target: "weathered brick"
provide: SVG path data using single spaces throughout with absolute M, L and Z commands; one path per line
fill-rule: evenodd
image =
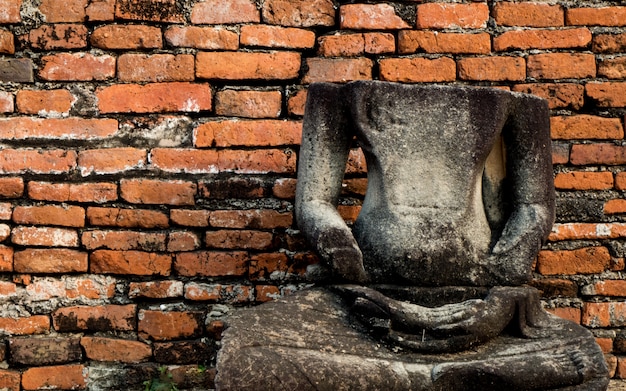
M 397 82 L 435 82 L 454 81 L 456 78 L 456 64 L 450 57 L 444 57 L 433 59 L 416 57 L 414 58 L 389 58 L 380 60 L 380 76 L 381 80 Z
M 374 54 L 393 53 L 395 50 L 395 39 L 392 34 L 386 33 L 369 33 L 359 34 L 351 33 L 349 34 L 338 34 L 323 36 L 319 38 L 319 48 L 318 52 L 321 56 L 328 57 L 335 57 L 358 56 L 368 53 Z
M 31 181 L 28 184 L 28 195 L 30 199 L 38 200 L 64 202 L 68 201 L 81 202 L 85 202 L 104 203 L 117 200 L 117 185 L 113 183 L 54 183 Z
M 608 143 L 597 143 L 593 144 L 574 144 L 571 149 L 570 160 L 572 164 L 579 165 L 597 164 L 618 165 L 626 163 L 626 147 Z
M 617 190 L 626 190 L 626 172 L 617 172 L 615 176 L 615 186 Z
M 151 358 L 152 354 L 152 349 L 150 345 L 143 342 L 130 340 L 99 337 L 91 337 L 85 336 L 80 339 L 80 344 L 85 350 L 86 357 L 90 360 L 112 362 L 135 363 L 144 362 Z
M 44 227 L 35 227 L 17 226 L 12 229 L 11 236 L 11 242 L 18 245 L 31 246 L 67 247 L 78 247 L 78 234 L 76 230 L 58 228 Z
M 186 81 L 193 81 L 195 76 L 194 56 L 189 54 L 181 54 L 177 55 L 169 54 L 138 54 L 126 53 L 118 56 L 118 80 L 126 82 L 163 82 Z
M 220 276 L 245 276 L 248 271 L 248 257 L 246 252 L 242 251 L 223 252 L 219 251 L 199 251 L 195 252 L 188 252 L 176 254 L 174 268 L 179 275 L 192 277 L 193 276 L 215 277 Z
M 295 116 L 304 116 L 304 110 L 307 94 L 307 90 L 299 90 L 295 92 L 288 95 L 287 108 L 288 114 Z
M 154 360 L 159 363 L 177 364 L 178 365 L 205 362 L 207 357 L 213 356 L 213 349 L 209 344 L 202 340 L 192 340 L 190 341 L 160 342 L 154 343 Z
M 57 54 L 41 57 L 42 66 L 39 71 L 39 75 L 42 79 L 50 81 L 100 81 L 110 79 L 115 77 L 116 59 L 109 55 L 96 56 L 89 53 L 57 53 Z
M 624 94 L 626 87 L 626 82 L 612 82 L 602 83 L 592 82 L 586 84 L 585 89 L 587 96 L 599 106 L 602 107 L 626 107 L 626 94 Z
M 622 297 L 626 296 L 626 280 L 602 280 L 586 286 L 582 288 L 582 293 L 586 295 L 612 296 L 613 297 Z
M 83 358 L 78 338 L 9 338 L 10 361 L 13 363 L 30 366 L 39 366 L 68 363 L 74 361 L 79 361 Z
M 494 38 L 493 45 L 495 51 L 538 49 L 586 48 L 592 40 L 592 35 L 590 30 L 586 28 L 576 28 L 578 29 L 556 30 L 514 30 L 508 31 Z
M 20 10 L 22 2 L 22 0 L 0 0 L 0 10 L 3 10 L 0 13 L 0 24 L 11 23 L 19 23 L 21 20 Z
M 237 33 L 221 27 L 178 26 L 172 26 L 166 30 L 164 35 L 167 43 L 172 46 L 181 47 L 186 47 L 209 50 L 237 50 L 239 47 L 239 37 Z
M 7 221 L 11 219 L 13 206 L 12 204 L 8 202 L 3 202 L 5 203 L 0 203 L 0 220 L 5 220 Z M 2 181 L 0 181 L 0 187 L 3 186 L 1 185 Z
M 613 174 L 610 172 L 596 172 L 574 171 L 576 172 L 558 173 L 555 177 L 554 181 L 556 189 L 569 190 L 605 190 L 613 188 Z
M 615 359 L 617 359 L 616 371 L 615 372 L 615 377 L 619 379 L 626 379 L 626 360 L 622 357 L 620 357 Z
M 410 28 L 411 26 L 399 16 L 397 15 L 393 6 L 389 4 L 348 4 L 340 6 L 340 28 L 345 29 L 397 29 Z
M 271 285 L 257 285 L 255 291 L 255 301 L 260 302 L 260 303 L 269 301 L 274 300 L 282 296 L 278 287 Z
M 49 225 L 56 225 L 68 227 L 83 227 L 85 224 L 85 212 L 84 208 L 77 206 L 68 206 L 45 205 L 41 206 L 17 206 L 13 212 L 13 222 L 20 224 Z
M 87 18 L 90 22 L 107 21 L 113 21 L 115 12 L 115 0 L 91 0 L 88 5 L 86 9 L 86 14 Z
M 10 118 L 0 118 L 0 138 L 7 139 L 24 139 L 35 138 L 58 139 L 94 139 L 103 138 L 114 135 L 118 129 L 118 124 L 117 120 L 111 119 L 69 117 L 71 118 L 46 118 L 48 119 L 25 117 L 12 117 Z
M 4 91 L 0 91 L 0 113 L 11 113 L 13 112 L 15 108 L 14 101 L 14 96 L 12 93 Z
M 34 65 L 32 59 L 16 58 L 2 58 L 0 61 L 0 82 L 32 83 L 34 80 L 33 71 Z
M 566 24 L 571 25 L 604 26 L 626 26 L 626 7 L 614 6 L 616 7 L 584 8 L 571 8 L 566 11 Z
M 74 332 L 89 331 L 93 332 L 130 331 L 135 331 L 137 323 L 135 318 L 137 310 L 136 305 L 101 305 L 99 306 L 83 306 L 63 307 L 56 310 L 52 313 L 53 325 L 55 330 L 61 332 Z
M 206 301 L 233 304 L 250 302 L 252 298 L 252 293 L 253 289 L 249 286 L 241 285 L 231 285 L 213 284 L 193 283 L 193 282 L 185 285 L 185 293 L 184 297 L 189 300 L 196 301 Z
M 50 318 L 46 315 L 34 315 L 34 316 L 14 318 L 10 317 L 0 318 L 0 334 L 5 335 L 29 335 L 50 333 Z
M 582 325 L 593 328 L 598 327 L 623 327 L 626 323 L 626 302 L 600 302 L 596 303 L 592 302 L 587 302 L 583 304 Z
M 425 4 L 421 4 L 417 6 L 417 27 L 421 29 L 428 28 L 442 29 L 449 28 L 485 28 L 489 17 L 489 9 L 486 3 L 458 4 L 436 3 L 429 3 Z
M 564 307 L 557 307 L 555 308 L 547 309 L 548 312 L 559 317 L 573 322 L 577 324 L 581 323 L 582 312 L 580 308 Z
M 300 53 L 276 51 L 272 52 L 201 52 L 196 55 L 196 76 L 199 78 L 225 80 L 270 80 L 275 79 L 279 80 L 292 79 L 298 77 L 300 68 L 301 58 Z
M 13 54 L 15 51 L 15 38 L 12 32 L 8 31 L 9 30 L 0 29 L 0 53 L 9 54 Z
M 596 116 L 582 114 L 582 115 L 552 117 L 550 122 L 551 124 L 551 137 L 554 139 L 622 139 L 624 136 L 624 131 L 622 125 L 621 120 L 617 118 L 607 118 Z
M 367 58 L 339 59 L 320 58 L 310 58 L 306 60 L 307 71 L 302 81 L 305 85 L 315 82 L 336 82 L 343 83 L 356 80 L 368 80 L 372 78 L 372 70 L 373 64 L 371 60 Z
M 603 212 L 608 215 L 626 213 L 626 199 L 611 199 L 606 201 L 604 205 Z M 623 177 L 616 176 L 616 188 L 623 188 L 624 186 L 623 181 Z
M 507 2 L 503 1 L 495 4 L 494 11 L 494 17 L 495 21 L 498 25 L 507 26 L 542 27 L 559 27 L 564 25 L 564 11 L 562 6 L 549 4 L 530 2 Z
M 540 292 L 542 298 L 567 297 L 578 297 L 578 286 L 575 282 L 566 279 L 550 278 L 534 279 L 530 284 L 530 285 L 538 289 Z
M 339 205 L 337 208 L 339 215 L 349 224 L 353 224 L 356 220 L 359 214 L 361 209 L 361 205 Z
M 150 275 L 154 275 L 169 276 L 172 262 L 172 257 L 167 254 L 162 254 L 139 251 L 96 250 L 90 254 L 89 258 L 90 262 L 90 272 L 98 274 L 107 274 Z
M 141 113 L 178 112 L 197 112 L 212 109 L 210 85 L 181 82 L 170 82 L 168 83 L 157 83 L 141 85 L 133 84 L 119 84 L 106 87 L 101 87 L 96 90 L 96 96 L 98 100 L 98 107 L 101 113 L 126 113 L 130 112 Z
M 94 30 L 90 37 L 90 41 L 91 45 L 98 48 L 110 50 L 127 49 L 157 49 L 163 46 L 161 30 L 157 27 L 141 25 L 105 25 Z
M 1 283 L 0 284 L 0 295 L 3 299 L 7 299 L 7 298 L 16 296 L 17 292 L 17 284 L 16 284 L 12 282 L 3 282 Z M 4 358 L 5 356 L 5 347 L 3 344 L 0 348 L 0 358 Z
M 65 249 L 27 249 L 20 251 L 16 251 L 13 255 L 14 271 L 21 273 L 61 273 L 86 272 L 88 268 L 88 257 L 87 253 L 75 250 Z
M 146 337 L 156 341 L 162 341 L 180 339 L 186 339 L 199 337 L 202 333 L 202 326 L 204 322 L 204 313 L 195 311 L 168 311 L 140 310 L 138 316 L 139 321 L 138 326 L 138 330 L 140 334 L 144 334 Z
M 280 116 L 282 105 L 282 92 L 276 91 L 234 90 L 229 89 L 218 92 L 216 96 L 215 114 L 223 116 L 233 116 L 251 118 L 276 118 Z
M 598 76 L 605 77 L 611 79 L 626 79 L 626 58 L 620 57 L 621 58 L 608 59 L 604 59 L 600 61 L 598 68 Z
M 592 48 L 594 52 L 599 53 L 617 53 L 626 51 L 626 33 L 622 33 L 620 34 L 599 34 L 594 36 L 593 40 L 593 44 Z
M 332 0 L 268 0 L 263 2 L 262 9 L 262 14 L 263 22 L 276 25 L 299 27 L 328 26 L 333 26 L 335 23 L 335 12 L 334 5 Z
M 88 30 L 84 25 L 78 24 L 55 24 L 53 25 L 43 25 L 35 29 L 30 30 L 28 37 L 31 47 L 41 50 L 76 49 L 87 48 L 87 40 Z
M 86 9 L 88 1 L 86 0 L 42 0 L 38 10 L 45 16 L 45 21 L 48 23 L 61 23 L 84 22 L 86 15 Z
M 173 252 L 186 251 L 190 251 L 197 250 L 201 245 L 199 236 L 193 232 L 183 231 L 173 231 L 168 234 L 167 251 Z
M 273 237 L 272 233 L 252 230 L 218 230 L 216 231 L 209 231 L 205 233 L 205 243 L 207 247 L 221 249 L 244 249 L 265 250 L 272 246 L 273 241 Z
M 195 146 L 200 148 L 213 146 L 220 147 L 245 146 L 266 146 L 299 145 L 302 137 L 302 123 L 298 121 L 272 120 L 247 121 L 229 120 L 219 120 L 217 121 L 210 121 L 200 125 L 196 128 L 194 136 L 195 142 Z
M 14 252 L 13 248 L 8 246 L 0 245 L 0 272 L 8 272 L 13 271 L 14 257 Z
M 66 300 L 83 300 L 88 299 L 95 300 L 110 299 L 115 295 L 116 285 L 116 279 L 104 276 L 89 275 L 84 277 L 80 276 L 62 276 L 60 279 L 56 277 L 35 278 L 26 287 L 26 291 L 30 300 L 37 301 L 42 301 L 54 299 Z
M 208 210 L 194 210 L 174 209 L 170 211 L 170 217 L 173 223 L 184 226 L 193 227 L 207 227 L 209 223 L 209 219 L 210 213 Z
M 227 24 L 250 23 L 256 23 L 260 22 L 260 13 L 253 0 L 205 0 L 205 1 L 194 4 L 191 15 L 191 22 L 195 24 Z
M 160 232 L 117 231 L 90 230 L 82 233 L 81 241 L 84 247 L 90 250 L 94 249 L 103 248 L 114 250 L 133 250 L 156 251 L 165 251 L 166 233 Z
M 160 0 L 155 5 L 150 2 L 131 0 L 116 0 L 115 19 L 123 19 L 162 22 L 177 23 L 184 22 L 183 9 L 183 5 L 175 0 Z
M 240 30 L 240 40 L 241 44 L 247 46 L 275 48 L 302 49 L 312 48 L 315 44 L 315 33 L 311 31 L 303 29 L 286 27 L 263 25 L 243 25 Z
M 57 389 L 85 389 L 87 385 L 87 368 L 81 364 L 66 365 L 39 367 L 27 368 L 22 375 L 22 386 L 24 390 Z
M 289 270 L 289 260 L 285 253 L 263 253 L 261 254 L 256 254 L 250 259 L 249 272 L 249 278 L 252 280 L 265 280 L 270 279 L 277 274 L 284 276 Z
M 363 33 L 364 43 L 364 49 L 365 53 L 372 54 L 377 54 L 394 53 L 396 47 L 395 38 L 393 34 L 387 33 L 373 32 Z
M 252 199 L 268 197 L 270 193 L 269 188 L 269 183 L 260 178 L 243 175 L 241 176 L 235 176 L 222 179 L 216 178 L 216 179 L 201 181 L 199 184 L 199 196 L 204 198 L 217 199 L 228 199 L 232 198 L 243 199 Z
M 184 285 L 182 281 L 167 280 L 165 281 L 131 282 L 129 286 L 129 293 L 128 291 L 129 298 L 138 298 L 161 299 L 182 297 Z
M 548 275 L 557 275 L 564 274 L 568 275 L 579 274 L 589 274 L 600 273 L 606 270 L 610 265 L 611 257 L 606 247 L 588 247 L 575 250 L 566 250 L 554 251 L 546 250 L 540 251 L 537 262 L 539 274 Z
M 464 33 L 449 33 L 428 31 L 416 30 L 403 30 L 398 33 L 398 49 L 400 53 L 414 53 L 419 51 L 423 51 L 427 53 L 456 53 L 479 54 L 488 54 L 491 50 L 491 36 L 487 33 L 478 33 L 474 34 Z
M 2 177 L 0 180 L 0 198 L 17 198 L 22 196 L 24 192 L 24 180 L 20 177 Z
M 548 79 L 581 78 L 596 77 L 596 64 L 594 54 L 570 53 L 545 53 L 543 54 L 529 55 L 527 61 L 528 76 L 533 78 Z
M 92 174 L 111 174 L 144 168 L 147 164 L 147 151 L 142 149 L 137 149 L 129 147 L 123 147 L 119 148 L 107 148 L 87 150 L 79 152 L 78 157 L 78 167 L 84 177 Z
M 0 224 L 0 241 L 3 241 L 10 237 L 11 231 L 11 227 L 7 224 Z
M 9 370 L 0 370 L 0 389 L 5 389 L 8 391 L 20 391 L 21 378 L 21 374 L 19 371 Z
M 458 67 L 459 78 L 463 80 L 477 80 L 500 81 L 520 81 L 526 78 L 525 62 L 523 58 L 515 57 L 478 57 L 474 58 L 465 58 L 459 59 L 457 63 Z
M 55 90 L 20 90 L 16 95 L 16 103 L 18 112 L 26 114 L 37 114 L 45 116 L 68 114 L 75 99 L 69 91 L 64 89 L 59 89 Z
M 87 210 L 87 218 L 90 225 L 95 226 L 108 226 L 130 228 L 165 228 L 169 227 L 169 220 L 167 215 L 161 211 L 138 209 L 127 209 L 104 207 L 89 207 Z
M 147 204 L 188 205 L 192 205 L 196 202 L 194 198 L 196 193 L 197 187 L 195 183 L 180 180 L 176 181 L 171 181 L 147 179 L 125 179 L 120 182 L 121 194 L 122 198 L 128 202 L 132 203 Z
M 293 217 L 292 213 L 286 212 L 281 212 L 269 209 L 256 209 L 252 210 L 221 210 L 211 211 L 209 222 L 212 227 L 225 228 L 240 228 L 263 229 L 286 228 L 290 227 L 293 222 Z

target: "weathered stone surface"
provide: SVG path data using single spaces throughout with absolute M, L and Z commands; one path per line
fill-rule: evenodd
M 34 81 L 33 70 L 33 65 L 32 61 L 28 59 L 7 58 L 5 59 L 0 59 L 0 82 L 22 82 L 31 83 Z

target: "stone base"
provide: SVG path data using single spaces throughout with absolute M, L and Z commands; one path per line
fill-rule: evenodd
M 573 323 L 554 318 L 556 326 L 541 332 L 542 338 L 523 338 L 505 334 L 468 351 L 451 354 L 423 354 L 403 350 L 374 339 L 354 322 L 340 297 L 322 288 L 317 288 L 300 292 L 285 298 L 253 308 L 240 310 L 229 319 L 218 356 L 216 384 L 217 390 L 399 390 L 439 390 L 443 391 L 466 390 L 560 390 L 593 391 L 607 390 L 608 374 L 603 354 L 589 331 Z

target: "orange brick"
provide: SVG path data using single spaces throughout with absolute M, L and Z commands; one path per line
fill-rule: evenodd
M 41 57 L 42 67 L 40 68 L 39 75 L 42 79 L 50 81 L 90 81 L 94 80 L 99 81 L 110 79 L 115 76 L 116 61 L 114 57 L 107 55 L 95 56 L 88 53 L 59 53 L 53 55 Z
M 172 260 L 171 255 L 137 251 L 96 250 L 89 256 L 90 264 L 90 272 L 98 274 L 110 274 L 149 275 L 154 275 L 169 276 L 171 268 Z
M 76 49 L 87 48 L 87 40 L 88 30 L 84 25 L 78 24 L 54 24 L 52 25 L 43 25 L 35 29 L 30 30 L 28 37 L 29 42 L 33 48 L 41 50 Z
M 20 251 L 16 251 L 13 256 L 14 270 L 19 273 L 61 273 L 86 272 L 88 268 L 88 257 L 87 253 L 79 251 L 67 249 L 28 249 Z
M 306 60 L 308 69 L 303 79 L 303 84 L 309 84 L 315 82 L 338 82 L 342 83 L 357 80 L 368 80 L 372 78 L 372 70 L 373 64 L 371 60 L 366 58 L 342 59 L 312 58 Z
M 597 53 L 617 53 L 626 51 L 626 33 L 619 34 L 599 34 L 593 37 L 593 51 Z
M 298 77 L 301 60 L 299 53 L 291 52 L 275 52 L 201 52 L 196 55 L 196 76 L 199 78 L 225 80 L 279 80 L 292 79 Z
M 42 206 L 17 206 L 13 212 L 13 222 L 20 224 L 49 225 L 56 225 L 68 227 L 83 227 L 85 223 L 85 213 L 84 208 L 77 206 L 67 206 L 46 205 Z
M 577 324 L 581 324 L 581 316 L 582 312 L 580 308 L 562 307 L 556 307 L 558 308 L 547 309 L 547 311 L 559 317 L 573 322 Z
M 80 183 L 76 184 L 64 183 L 53 183 L 30 181 L 28 184 L 28 194 L 29 198 L 36 200 L 67 202 L 65 201 L 103 203 L 117 200 L 117 185 L 112 183 Z
M 24 182 L 22 178 L 16 177 L 2 177 L 0 180 L 0 198 L 17 198 L 22 196 L 24 192 Z
M 361 207 L 360 205 L 339 205 L 337 209 L 341 217 L 349 224 L 353 224 L 360 213 Z
M 289 260 L 285 253 L 263 253 L 261 254 L 257 254 L 251 257 L 249 271 L 249 278 L 253 280 L 264 280 L 271 279 L 273 275 L 277 273 L 284 276 L 289 270 Z
M 552 139 L 622 139 L 624 136 L 624 131 L 622 125 L 621 120 L 617 118 L 607 118 L 582 114 L 584 115 L 562 116 L 552 117 L 550 122 L 551 126 L 551 135 Z
M 288 95 L 287 108 L 289 114 L 295 116 L 304 116 L 304 110 L 307 94 L 307 90 L 300 90 L 295 92 Z
M 102 119 L 98 118 L 90 119 L 74 117 L 66 118 L 50 118 L 46 119 L 25 117 L 0 118 L 0 137 L 4 138 L 23 139 L 33 138 L 80 139 L 93 139 L 102 138 L 114 135 L 118 129 L 118 124 L 117 120 L 111 119 Z
M 596 337 L 595 339 L 597 344 L 599 345 L 603 353 L 607 354 L 612 352 L 613 350 L 613 338 L 604 338 Z M 607 361 L 607 365 L 609 365 L 608 363 Z
M 604 59 L 600 61 L 598 69 L 598 76 L 605 77 L 611 79 L 626 79 L 626 58 L 620 57 L 621 58 L 609 59 Z
M 110 50 L 123 49 L 157 49 L 163 46 L 161 30 L 157 27 L 141 25 L 105 25 L 94 30 L 90 37 L 90 41 L 91 45 L 98 48 Z
M 594 82 L 586 84 L 585 88 L 587 96 L 592 100 L 600 107 L 626 107 L 626 94 L 623 93 L 626 89 L 626 82 L 617 82 L 597 83 Z
M 126 147 L 120 148 L 106 148 L 81 151 L 78 156 L 78 167 L 84 177 L 92 174 L 113 174 L 142 168 L 147 165 L 147 151 L 142 149 L 138 149 Z
M 19 23 L 21 20 L 20 10 L 22 2 L 22 0 L 0 0 L 0 9 L 4 10 L 0 14 L 0 24 L 9 23 Z
M 572 164 L 579 165 L 600 164 L 615 165 L 626 164 L 626 147 L 608 143 L 597 143 L 595 144 L 574 144 L 571 149 L 570 160 Z
M 203 313 L 189 311 L 185 312 L 179 311 L 169 311 L 169 312 L 149 310 L 140 310 L 138 316 L 139 321 L 138 328 L 139 333 L 146 335 L 146 337 L 157 341 L 194 338 L 201 335 L 204 321 L 203 317 Z
M 11 92 L 0 91 L 0 113 L 12 113 L 14 110 L 14 96 Z
M 367 178 L 354 178 L 352 179 L 344 179 L 342 183 L 342 194 L 350 196 L 365 196 L 367 188 L 368 182 Z
M 421 4 L 417 6 L 417 27 L 421 29 L 428 28 L 442 29 L 449 28 L 485 28 L 489 17 L 489 9 L 486 3 L 458 4 L 436 3 L 429 3 L 425 4 Z
M 434 59 L 416 57 L 414 58 L 388 58 L 380 60 L 380 76 L 381 80 L 397 82 L 437 82 L 454 81 L 456 78 L 456 65 L 453 59 L 446 57 Z
M 584 8 L 571 8 L 566 11 L 566 23 L 569 25 L 605 26 L 626 26 L 626 7 L 614 6 L 616 7 Z
M 278 91 L 231 90 L 224 90 L 216 93 L 216 100 L 215 111 L 216 115 L 227 116 L 233 116 L 249 118 L 276 118 L 280 116 L 282 105 L 282 93 Z
M 3 334 L 14 335 L 22 335 L 45 334 L 50 332 L 50 318 L 46 315 L 34 315 L 34 316 L 14 318 L 0 318 L 0 330 Z
M 427 53 L 449 53 L 488 54 L 491 50 L 491 36 L 487 33 L 467 34 L 469 33 L 450 33 L 415 30 L 403 30 L 398 33 L 398 45 L 400 53 L 414 53 L 419 51 L 423 51 Z
M 293 217 L 292 213 L 286 212 L 281 212 L 269 209 L 256 209 L 252 210 L 219 210 L 211 211 L 209 222 L 211 227 L 226 228 L 241 228 L 264 229 L 287 228 L 291 226 L 293 222 Z
M 176 254 L 174 268 L 179 275 L 192 277 L 193 276 L 215 277 L 220 276 L 245 276 L 248 271 L 248 257 L 247 252 L 241 251 L 224 252 L 220 251 L 199 251 L 195 252 L 188 252 Z
M 262 14 L 263 22 L 267 24 L 296 27 L 331 26 L 335 25 L 335 10 L 333 0 L 265 0 L 262 5 Z
M 118 80 L 126 82 L 163 82 L 186 81 L 194 81 L 195 74 L 194 56 L 187 54 L 174 55 L 172 54 L 133 54 L 128 53 L 118 56 Z
M 494 38 L 493 45 L 495 51 L 504 51 L 514 49 L 518 50 L 537 49 L 553 49 L 576 48 L 584 48 L 588 46 L 592 39 L 592 35 L 590 30 L 586 28 L 577 28 L 579 29 L 556 30 L 516 30 L 508 31 Z
M 626 379 L 626 360 L 622 357 L 618 358 L 617 357 L 617 362 L 615 374 L 615 377 L 619 379 Z
M 185 298 L 189 300 L 198 301 L 208 301 L 234 304 L 250 302 L 252 298 L 253 291 L 251 287 L 243 285 L 202 284 L 200 283 L 188 283 L 185 287 Z
M 526 79 L 525 63 L 524 59 L 517 57 L 477 57 L 475 58 L 463 58 L 458 60 L 458 66 L 459 78 L 463 80 L 477 80 L 500 81 L 518 81 Z
M 205 233 L 205 244 L 207 248 L 226 249 L 242 249 L 265 250 L 271 247 L 273 243 L 273 236 L 271 232 L 267 232 L 250 230 L 219 230 L 215 231 L 209 231 Z
M 596 67 L 595 56 L 592 54 L 568 53 L 546 53 L 544 54 L 529 55 L 527 60 L 528 76 L 533 78 L 550 79 L 579 78 L 596 77 Z
M 207 210 L 190 210 L 174 209 L 170 211 L 170 217 L 173 223 L 180 225 L 192 227 L 207 227 L 209 224 L 209 220 L 210 212 Z
M 87 218 L 90 225 L 97 226 L 106 226 L 130 228 L 165 228 L 169 227 L 169 221 L 168 217 L 164 212 L 152 210 L 132 209 L 126 209 L 106 207 L 88 207 L 87 212 Z
M 591 274 L 600 273 L 608 269 L 611 259 L 609 252 L 605 247 L 588 247 L 575 250 L 570 250 L 552 251 L 546 250 L 540 251 L 537 264 L 539 273 L 546 275 L 559 275 L 564 274 L 568 275 L 581 274 Z
M 202 2 L 194 4 L 191 15 L 191 22 L 195 24 L 226 24 L 249 23 L 256 23 L 260 22 L 260 13 L 253 0 L 207 0 Z
M 156 83 L 143 85 L 129 84 L 119 84 L 106 87 L 101 87 L 96 90 L 96 96 L 98 100 L 98 107 L 101 113 L 124 113 L 128 112 L 145 113 L 174 112 L 178 111 L 187 112 L 197 112 L 205 110 L 211 110 L 212 106 L 210 85 L 180 82 L 171 82 L 169 83 Z
M 10 220 L 12 215 L 12 211 L 13 207 L 11 203 L 6 202 L 4 203 L 0 203 L 0 220 Z M 0 181 L 0 187 L 2 182 L 3 181 Z
M 495 3 L 494 12 L 494 17 L 495 21 L 498 25 L 507 26 L 544 27 L 558 27 L 564 25 L 564 14 L 563 7 L 559 5 L 553 5 L 540 3 L 526 2 L 503 2 Z
M 45 16 L 46 23 L 62 23 L 81 22 L 85 21 L 87 2 L 87 0 L 42 0 L 38 10 Z
M 75 99 L 69 91 L 64 89 L 56 90 L 19 90 L 16 96 L 16 103 L 18 112 L 26 114 L 39 114 L 44 116 L 64 114 L 68 114 Z
M 15 46 L 14 37 L 13 33 L 7 30 L 0 29 L 0 53 L 11 54 L 15 53 Z
M 14 252 L 13 248 L 2 245 L 0 245 L 0 272 L 8 272 L 13 271 L 14 259 Z
M 86 336 L 81 338 L 80 343 L 85 351 L 86 357 L 90 360 L 112 362 L 135 363 L 143 362 L 149 360 L 152 355 L 152 350 L 151 346 L 145 343 L 138 341 L 110 338 L 96 337 L 90 337 Z
M 20 372 L 11 370 L 0 370 L 0 388 L 4 388 L 8 391 L 20 391 L 21 377 Z
M 128 294 L 130 298 L 145 298 L 158 299 L 182 297 L 183 295 L 183 287 L 184 285 L 182 281 L 175 281 L 158 281 L 136 282 L 131 282 L 129 286 L 129 290 Z
M 359 148 L 350 150 L 348 157 L 348 161 L 346 167 L 346 174 L 365 174 L 367 171 L 367 167 L 365 157 L 361 149 Z
M 617 214 L 626 213 L 626 199 L 612 199 L 607 201 L 606 201 L 604 205 L 603 212 L 608 215 L 613 214 Z M 621 189 L 624 188 L 624 183 L 622 183 L 625 178 L 617 174 L 616 177 L 616 187 Z
M 584 287 L 583 292 L 586 295 L 598 295 L 603 296 L 622 297 L 626 296 L 626 280 L 603 280 L 594 283 L 590 285 Z
M 92 0 L 89 4 L 86 9 L 86 13 L 87 17 L 90 22 L 107 21 L 113 21 L 115 12 L 115 0 Z
M 282 296 L 278 287 L 270 285 L 258 285 L 255 289 L 255 300 L 258 302 L 265 302 L 273 300 Z
M 31 246 L 66 247 L 78 247 L 78 234 L 75 230 L 46 227 L 34 227 L 18 226 L 12 228 L 11 237 L 11 242 L 18 245 Z
M 239 37 L 237 33 L 221 27 L 178 26 L 172 26 L 166 30 L 164 35 L 167 43 L 172 46 L 179 47 L 186 47 L 210 50 L 237 50 L 239 47 Z
M 137 323 L 136 321 L 137 305 L 100 305 L 98 306 L 83 306 L 63 307 L 56 310 L 52 313 L 53 324 L 56 331 L 61 332 L 73 332 L 90 331 L 95 332 L 104 331 L 108 332 L 115 331 L 135 331 Z
M 83 246 L 90 250 L 100 248 L 105 248 L 115 250 L 134 250 L 157 251 L 165 251 L 166 234 L 162 232 L 113 231 L 91 230 L 83 232 L 81 238 Z
M 194 198 L 197 190 L 196 184 L 188 181 L 170 181 L 146 179 L 125 179 L 120 182 L 122 198 L 131 203 L 148 204 L 187 205 L 192 205 L 196 202 Z
M 583 305 L 582 325 L 589 327 L 623 327 L 626 323 L 626 302 L 602 302 L 596 303 L 588 302 Z
M 385 29 L 397 29 L 410 28 L 411 26 L 399 16 L 397 15 L 393 6 L 389 4 L 349 4 L 340 6 L 340 29 L 374 29 L 378 30 Z
M 193 232 L 181 231 L 171 231 L 168 236 L 167 251 L 173 252 L 182 251 L 190 251 L 197 250 L 201 245 L 199 236 Z
M 159 0 L 158 5 L 148 6 L 144 2 L 133 0 L 116 0 L 115 19 L 122 19 L 161 22 L 178 23 L 184 22 L 183 5 L 175 0 Z
M 81 364 L 70 364 L 68 365 L 49 366 L 41 367 L 35 367 L 26 369 L 22 375 L 22 386 L 24 390 L 57 389 L 85 389 L 87 385 L 87 368 Z
M 554 225 L 548 239 L 551 241 L 570 240 L 582 240 L 589 239 L 594 240 L 601 239 L 626 237 L 626 224 L 622 223 L 563 223 Z
M 0 150 L 0 173 L 7 174 L 15 174 L 29 172 L 44 174 L 45 173 L 66 173 L 72 170 L 76 165 L 76 161 L 77 157 L 75 151 L 59 150 L 43 150 L 43 151 L 31 149 L 5 149 Z
M 346 57 L 363 55 L 365 52 L 365 43 L 363 34 L 336 34 L 319 37 L 319 44 L 318 55 L 325 57 Z
M 260 47 L 299 49 L 305 49 L 312 48 L 315 44 L 315 33 L 307 30 L 295 28 L 287 28 L 278 26 L 256 25 L 246 25 L 241 27 L 241 36 L 240 40 L 242 45 Z
M 221 120 L 207 122 L 198 126 L 195 131 L 194 138 L 196 147 L 209 147 L 213 146 L 220 147 L 245 146 L 266 146 L 299 145 L 301 140 L 302 128 L 302 123 L 298 121 L 270 120 L 252 121 L 240 121 Z
M 396 44 L 394 35 L 387 33 L 370 32 L 363 34 L 364 40 L 364 49 L 365 53 L 371 54 L 375 54 L 394 53 Z

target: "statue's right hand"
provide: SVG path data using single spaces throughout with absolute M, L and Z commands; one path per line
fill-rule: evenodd
M 368 280 L 363 264 L 363 256 L 349 228 L 345 227 L 345 229 L 339 228 L 331 228 L 319 235 L 317 246 L 318 252 L 330 268 L 334 277 L 346 281 L 363 283 Z

